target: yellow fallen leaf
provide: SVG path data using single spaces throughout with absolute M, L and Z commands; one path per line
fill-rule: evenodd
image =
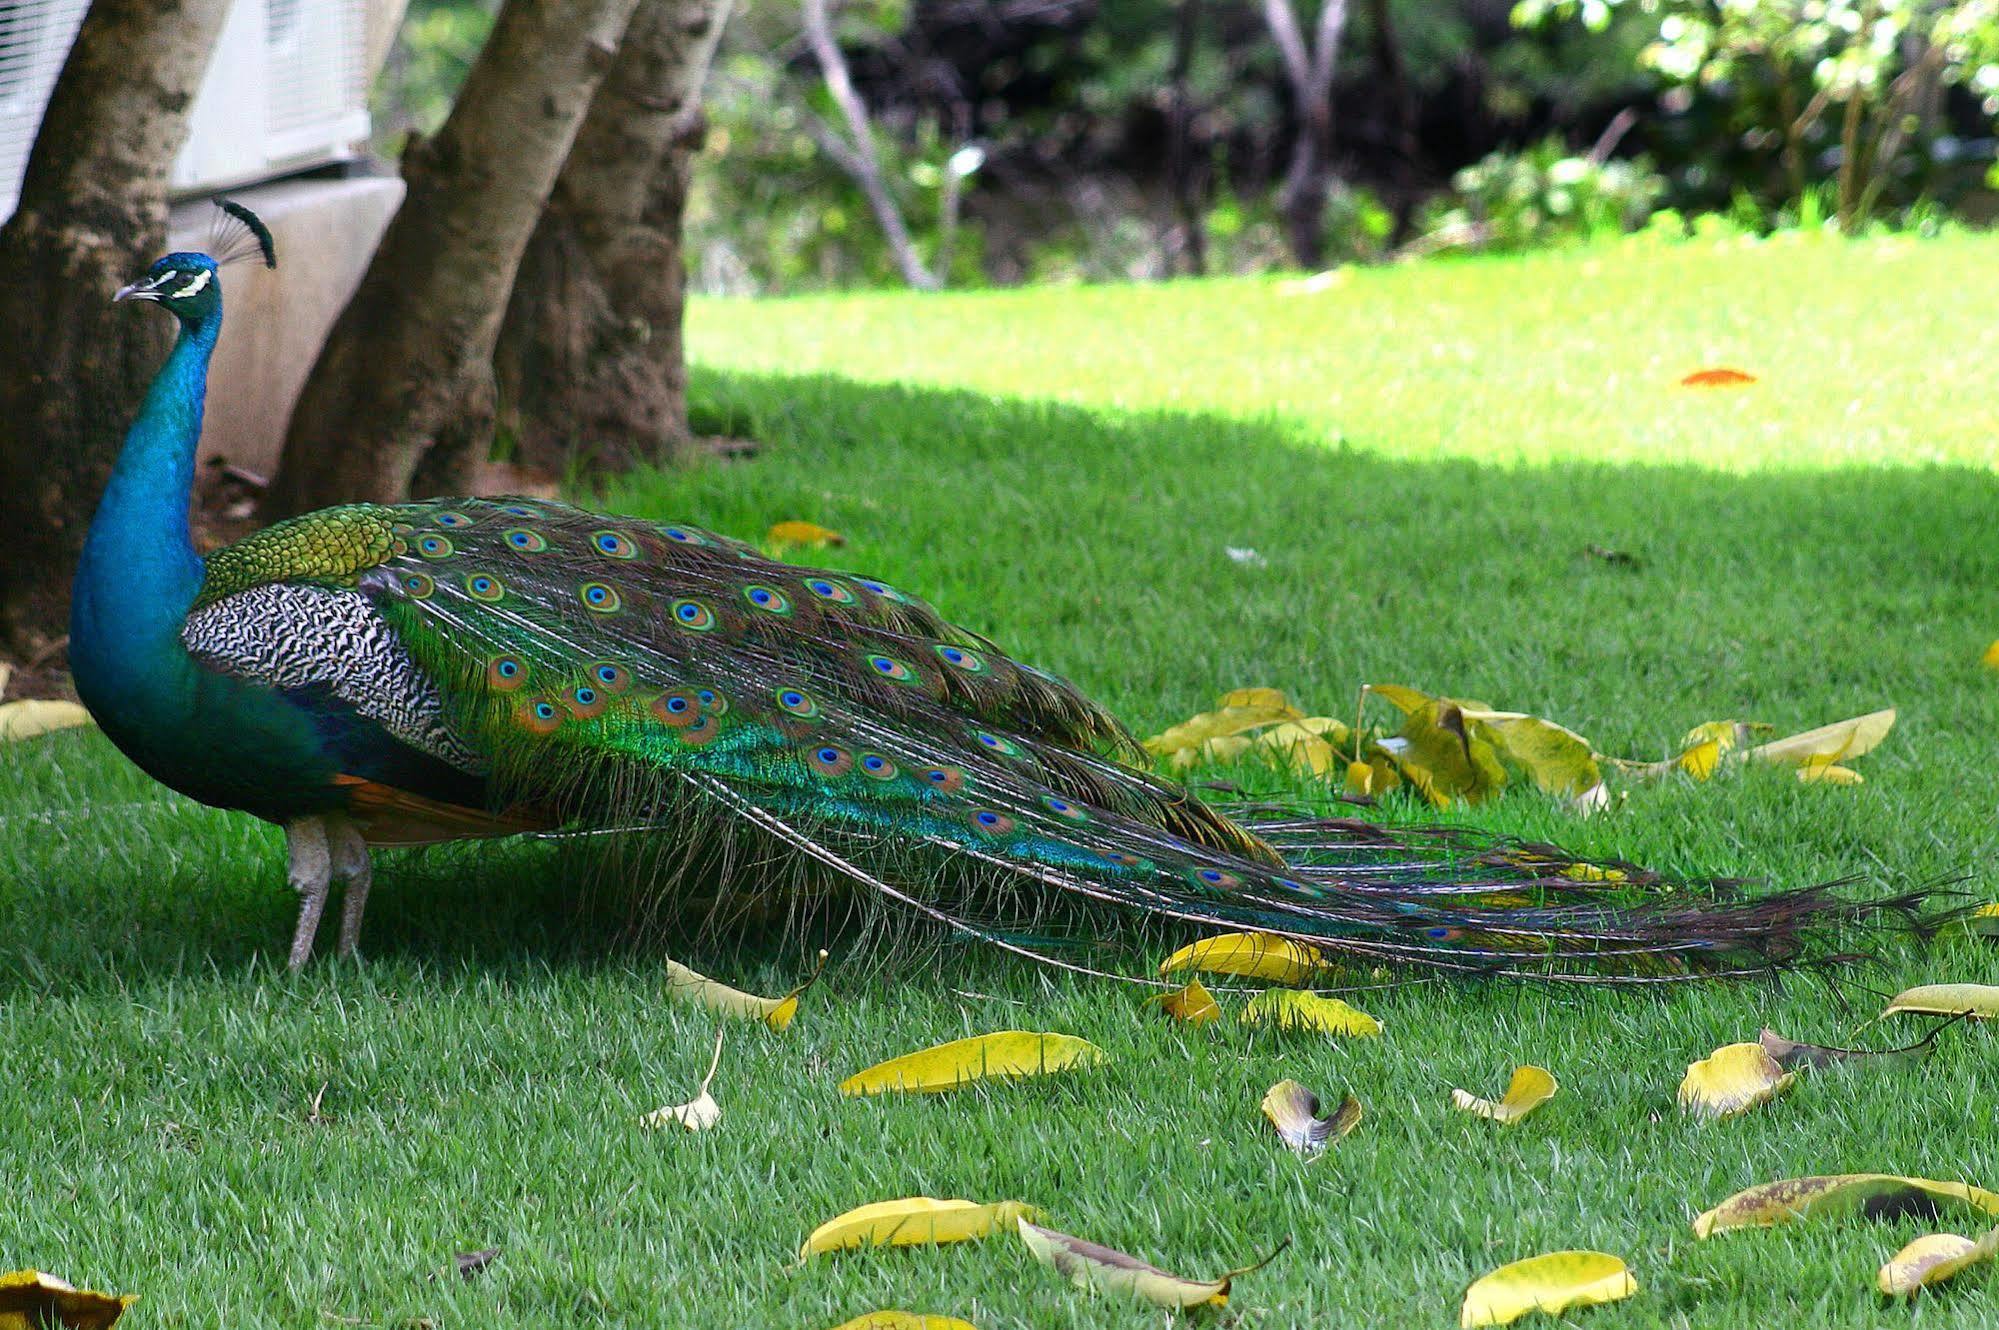
M 1362 797 L 1379 797 L 1401 786 L 1401 778 L 1391 756 L 1384 752 L 1370 752 L 1367 761 L 1356 760 L 1348 764 L 1345 790 L 1348 795 Z
M 673 999 L 693 1002 L 719 1014 L 739 1019 L 761 1021 L 774 1031 L 784 1031 L 796 1016 L 799 996 L 816 982 L 825 965 L 828 953 L 822 949 L 818 955 L 818 967 L 806 981 L 780 998 L 765 998 L 743 992 L 702 975 L 686 966 L 670 960 L 664 962 L 669 979 L 668 993 Z
M 1438 700 L 1416 689 L 1402 685 L 1384 684 L 1366 684 L 1362 686 L 1362 694 L 1380 697 L 1406 716 Z
M 1216 710 L 1194 716 L 1144 741 L 1144 747 L 1155 757 L 1165 759 L 1174 770 L 1183 770 L 1201 760 L 1221 760 L 1242 755 L 1250 742 L 1245 738 L 1240 745 L 1221 745 L 1221 741 L 1233 739 L 1270 726 L 1307 719 L 1279 690 L 1267 688 L 1238 689 L 1222 696 Z
M 1309 1158 L 1317 1155 L 1332 1141 L 1350 1133 L 1362 1118 L 1362 1107 L 1352 1094 L 1347 1094 L 1332 1115 L 1319 1117 L 1320 1102 L 1317 1096 L 1297 1081 L 1286 1079 L 1271 1086 L 1261 1101 L 1261 1111 L 1287 1146 L 1300 1155 Z
M 1559 797 L 1578 798 L 1602 786 L 1602 775 L 1591 744 L 1573 731 L 1548 720 L 1528 714 L 1464 708 L 1462 714 L 1467 724 L 1495 748 L 1502 758 L 1525 770 L 1542 791 Z
M 1256 978 L 1287 985 L 1305 984 L 1324 964 L 1320 951 L 1308 945 L 1274 935 L 1255 933 L 1230 933 L 1214 936 L 1178 949 L 1162 962 L 1158 972 L 1163 975 L 1185 970 Z
M 1242 1024 L 1255 1025 L 1271 1022 L 1281 1029 L 1309 1029 L 1337 1036 L 1372 1037 L 1383 1033 L 1383 1025 L 1378 1019 L 1339 999 L 1294 989 L 1270 989 L 1260 994 L 1246 1006 L 1240 1018 Z
M 1453 1105 L 1462 1111 L 1506 1125 L 1516 1124 L 1555 1096 L 1559 1088 L 1556 1080 L 1548 1071 L 1537 1066 L 1523 1065 L 1515 1068 L 1503 1098 L 1498 1103 L 1474 1096 L 1461 1089 L 1452 1089 L 1451 1096 Z
M 1999 1215 L 1999 1194 L 1963 1183 L 1879 1174 L 1848 1174 L 1782 1180 L 1746 1188 L 1697 1217 L 1692 1226 L 1697 1237 L 1705 1239 L 1715 1233 L 1750 1227 L 1766 1227 L 1809 1216 L 1840 1216 L 1858 1214 L 1871 1219 L 1889 1219 L 1913 1212 L 1934 1212 L 1938 1202 L 1985 1215 Z
M 962 1199 L 939 1200 L 926 1197 L 913 1197 L 867 1204 L 848 1211 L 816 1227 L 800 1249 L 801 1262 L 817 1254 L 864 1246 L 934 1245 L 981 1238 L 1011 1228 L 1015 1221 L 1040 1217 L 1041 1211 L 1018 1200 L 984 1204 Z
M 1883 1017 L 1904 1013 L 1956 1016 L 1960 1015 L 1978 1019 L 1999 1018 L 1999 986 L 1964 983 L 1920 986 L 1908 989 L 1894 997 L 1883 1013 Z
M 725 1026 L 718 1028 L 711 1064 L 699 1087 L 696 1098 L 686 1104 L 658 1109 L 641 1119 L 641 1125 L 651 1128 L 663 1127 L 671 1121 L 691 1131 L 702 1131 L 714 1126 L 721 1118 L 721 1109 L 709 1092 L 717 1070 L 723 1045 Z
M 1721 757 L 1745 744 L 1753 732 L 1766 732 L 1772 727 L 1729 720 L 1704 723 L 1687 732 L 1680 741 L 1681 752 L 1672 762 L 1697 780 L 1708 780 L 1718 767 Z
M 1907 1296 L 1924 1287 L 1942 1283 L 1970 1266 L 1993 1258 L 1999 1251 L 1999 1228 L 1994 1228 L 1975 1241 L 1953 1234 L 1926 1235 L 1911 1242 L 1880 1268 L 1876 1285 L 1882 1293 L 1893 1296 Z
M 1999 937 L 1999 901 L 1980 906 L 1967 917 L 1966 926 L 1970 931 L 1989 937 Z
M 788 520 L 776 523 L 768 529 L 765 539 L 767 545 L 808 548 L 845 545 L 845 537 L 837 531 L 805 521 Z
M 1455 799 L 1475 805 L 1497 794 L 1506 785 L 1506 772 L 1491 741 L 1472 727 L 1459 703 L 1447 699 L 1433 702 L 1407 714 L 1401 734 L 1380 744 L 1394 755 L 1402 776 L 1438 808 L 1449 807 Z
M 1623 1260 L 1603 1252 L 1570 1250 L 1544 1254 L 1505 1265 L 1480 1278 L 1468 1288 L 1460 1316 L 1460 1327 L 1477 1327 L 1508 1324 L 1535 1310 L 1555 1316 L 1570 1308 L 1611 1302 L 1632 1296 L 1638 1289 Z
M 58 700 L 22 699 L 0 705 L 0 742 L 24 740 L 59 730 L 91 724 L 92 719 L 87 710 L 77 703 Z
M 1851 786 L 1864 783 L 1864 779 L 1860 773 L 1852 769 L 1838 764 L 1830 758 L 1808 758 L 1796 771 L 1799 780 L 1804 782 Z
M 1336 749 L 1347 745 L 1351 737 L 1349 728 L 1338 720 L 1326 717 L 1308 717 L 1302 720 L 1283 722 L 1258 734 L 1249 750 L 1261 752 L 1296 774 L 1323 777 L 1334 771 L 1338 764 Z
M 838 1088 L 843 1095 L 862 1096 L 897 1091 L 931 1093 L 947 1091 L 977 1080 L 1026 1078 L 1100 1064 L 1106 1058 L 1100 1047 L 1070 1035 L 1021 1031 L 1005 1031 L 949 1042 L 879 1063 L 845 1079 Z
M 1758 760 L 1801 767 L 1813 759 L 1838 762 L 1863 755 L 1875 748 L 1893 727 L 1897 713 L 1891 708 L 1835 723 L 1759 745 L 1749 751 L 1749 756 Z
M 111 1295 L 80 1289 L 55 1277 L 29 1268 L 0 1275 L 0 1330 L 108 1330 L 137 1299 L 135 1295 Z
M 959 1318 L 911 1313 L 898 1310 L 885 1310 L 864 1314 L 843 1323 L 833 1330 L 977 1330 L 971 1324 Z
M 1074 1285 L 1134 1296 L 1156 1306 L 1184 1309 L 1203 1305 L 1226 1306 L 1233 1280 L 1267 1266 L 1284 1247 L 1254 1265 L 1232 1271 L 1213 1280 L 1192 1280 L 1171 1274 L 1117 1250 L 1029 1223 L 1025 1218 L 1018 1222 L 1020 1237 L 1036 1260 L 1069 1278 Z
M 1197 978 L 1191 978 L 1183 988 L 1163 993 L 1148 1000 L 1176 1020 L 1188 1024 L 1199 1025 L 1218 1020 L 1222 1014 L 1218 1004 Z
M 1985 651 L 1981 658 L 1983 664 L 1989 668 L 1999 670 L 1999 640 L 1995 640 Z
M 1735 1043 L 1716 1049 L 1708 1058 L 1690 1064 L 1678 1091 L 1678 1102 L 1683 1110 L 1711 1118 L 1724 1118 L 1741 1114 L 1787 1091 L 1795 1080 L 1795 1073 L 1787 1072 L 1760 1043 Z

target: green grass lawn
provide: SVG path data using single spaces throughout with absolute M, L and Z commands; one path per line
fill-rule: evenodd
M 560 847 L 490 846 L 384 859 L 360 964 L 281 970 L 292 911 L 275 831 L 168 796 L 88 733 L 0 748 L 0 1155 L 13 1165 L 0 1260 L 142 1295 L 130 1326 L 827 1327 L 877 1306 L 956 1314 L 984 1329 L 1161 1326 L 1162 1314 L 1074 1292 L 1011 1242 L 830 1256 L 787 1269 L 810 1228 L 857 1203 L 915 1194 L 1037 1202 L 1057 1227 L 1200 1276 L 1294 1245 L 1238 1288 L 1226 1324 L 1452 1326 L 1465 1283 L 1498 1263 L 1558 1247 L 1601 1247 L 1629 1260 L 1642 1292 L 1574 1318 L 1595 1327 L 1993 1325 L 1999 1278 L 1990 1266 L 1906 1310 L 1872 1293 L 1875 1267 L 1919 1231 L 1976 1232 L 1972 1220 L 1816 1223 L 1695 1242 L 1687 1221 L 1741 1186 L 1787 1175 L 1876 1169 L 1999 1186 L 1994 1036 L 1960 1027 L 1927 1064 L 1836 1068 L 1746 1118 L 1700 1126 L 1672 1106 L 1685 1063 L 1769 1023 L 1793 1038 L 1839 1043 L 1897 987 L 1930 980 L 1999 982 L 1999 950 L 1960 936 L 1822 981 L 1633 993 L 1425 983 L 1357 998 L 1388 1025 L 1384 1039 L 1346 1042 L 1166 1025 L 1131 992 L 952 947 L 837 957 L 788 1033 L 732 1027 L 715 1088 L 726 1117 L 702 1136 L 640 1132 L 640 1113 L 691 1097 L 711 1051 L 710 1018 L 670 1003 L 656 952 L 614 943 L 620 906 Z M 702 415 L 762 441 L 757 459 L 619 482 L 605 502 L 754 538 L 776 519 L 807 518 L 847 533 L 832 562 L 903 583 L 1025 658 L 1069 675 L 1147 733 L 1252 683 L 1345 715 L 1362 680 L 1406 682 L 1555 717 L 1613 753 L 1659 758 L 1696 722 L 1736 716 L 1798 729 L 1892 704 L 1902 718 L 1855 788 L 1808 787 L 1772 770 L 1638 788 L 1611 814 L 1581 823 L 1522 790 L 1462 820 L 1691 873 L 1750 873 L 1793 885 L 1860 873 L 1876 891 L 1963 875 L 1982 899 L 1999 894 L 1999 677 L 1978 663 L 1999 628 L 1999 434 L 1991 367 L 1999 240 L 1601 251 L 1359 272 L 1313 292 L 1274 282 L 698 304 L 689 330 Z M 861 1065 L 932 1042 L 1009 1026 L 1071 1031 L 1104 1045 L 1110 1065 L 1077 1077 L 934 1098 L 843 1101 L 834 1084 Z M 1365 1104 L 1361 1127 L 1310 1166 L 1284 1152 L 1256 1112 L 1263 1089 L 1284 1076 Z M 1510 1132 L 1448 1110 L 1453 1085 L 1495 1095 L 1517 1061 L 1550 1067 L 1561 1097 Z M 679 958 L 744 987 L 781 992 L 805 970 L 799 946 L 716 943 Z M 1685 391 L 1681 374 L 1723 363 L 1761 376 L 1742 391 Z M 475 1282 L 425 1278 L 459 1250 L 504 1249 Z M 1588 558 L 1591 543 L 1633 553 L 1635 568 Z

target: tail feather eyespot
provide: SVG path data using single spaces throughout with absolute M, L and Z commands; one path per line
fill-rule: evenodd
M 982 835 L 995 836 L 1008 834 L 1014 830 L 1017 824 L 1012 817 L 987 809 L 973 811 L 968 821 L 973 829 Z
M 596 552 L 607 557 L 622 560 L 636 559 L 640 552 L 638 545 L 629 535 L 619 531 L 606 529 L 592 532 L 592 547 Z
M 500 654 L 489 662 L 487 673 L 488 687 L 497 692 L 513 692 L 524 686 L 528 679 L 528 670 L 525 664 L 519 657 L 509 654 Z
M 588 582 L 579 589 L 578 595 L 585 608 L 597 613 L 607 614 L 617 611 L 621 605 L 621 599 L 616 591 L 607 584 L 600 582 Z
M 853 755 L 846 750 L 830 745 L 822 745 L 808 751 L 808 764 L 820 775 L 830 779 L 845 775 L 854 765 Z
M 703 713 L 696 697 L 690 690 L 681 689 L 663 693 L 652 701 L 650 708 L 652 714 L 663 723 L 674 728 L 692 727 L 702 719 Z
M 716 619 L 712 610 L 698 601 L 685 599 L 674 602 L 671 610 L 672 618 L 676 626 L 692 632 L 707 632 L 716 626 Z
M 544 735 L 552 733 L 559 728 L 562 722 L 562 712 L 555 702 L 546 697 L 533 697 L 524 701 L 518 714 L 520 725 L 533 734 Z

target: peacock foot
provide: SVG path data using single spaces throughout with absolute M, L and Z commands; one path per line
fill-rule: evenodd
M 289 969 L 298 972 L 310 955 L 330 889 L 333 861 L 327 830 L 327 819 L 315 816 L 295 820 L 284 825 L 288 857 L 288 881 L 300 898 L 300 910 L 289 955 Z

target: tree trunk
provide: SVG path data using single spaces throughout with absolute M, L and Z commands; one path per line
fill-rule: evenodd
M 87 524 L 141 396 L 170 337 L 168 322 L 112 307 L 109 297 L 163 250 L 167 228 L 166 179 L 185 135 L 188 113 L 228 7 L 228 0 L 95 0 L 60 73 L 28 163 L 18 209 L 0 233 L 0 327 L 7 329 L 9 370 L 0 376 L 0 598 L 0 640 L 26 655 L 63 634 L 69 584 Z
M 1332 185 L 1333 120 L 1331 95 L 1347 14 L 1347 0 L 1322 0 L 1311 46 L 1305 43 L 1291 0 L 1264 0 L 1265 20 L 1279 49 L 1290 85 L 1297 122 L 1291 159 L 1279 193 L 1279 208 L 1294 261 L 1303 268 L 1317 268 L 1323 259 L 1323 220 Z
M 579 460 L 616 468 L 675 459 L 688 444 L 682 328 L 684 285 L 681 226 L 691 164 L 703 131 L 699 96 L 727 14 L 725 0 L 641 0 L 611 72 L 598 90 L 523 259 L 498 341 L 495 368 L 502 407 L 522 464 L 561 474 Z
M 337 501 L 401 501 L 412 493 L 462 489 L 489 448 L 496 408 L 491 358 L 518 265 L 595 91 L 612 61 L 638 0 L 507 0 L 442 130 L 431 140 L 411 144 L 402 161 L 408 192 L 356 293 L 335 323 L 294 408 L 278 475 L 266 502 L 267 516 L 283 516 Z
M 1194 128 L 1197 111 L 1189 85 L 1191 65 L 1202 18 L 1202 0 L 1181 0 L 1176 9 L 1171 59 L 1168 79 L 1167 142 L 1167 181 L 1174 220 L 1164 247 L 1167 272 L 1183 271 L 1194 277 L 1207 275 L 1206 239 L 1203 206 L 1206 189 L 1206 162 L 1197 159 Z

